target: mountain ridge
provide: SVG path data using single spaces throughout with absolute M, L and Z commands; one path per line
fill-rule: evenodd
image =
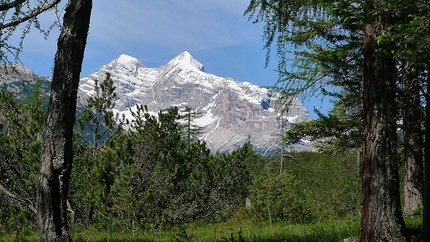
M 180 109 L 189 107 L 201 115 L 194 119 L 193 124 L 202 127 L 204 132 L 198 137 L 206 142 L 208 147 L 214 152 L 229 152 L 239 147 L 250 137 L 254 148 L 262 153 L 270 153 L 277 152 L 281 146 L 280 141 L 281 131 L 290 128 L 296 123 L 311 120 L 309 113 L 299 100 L 294 97 L 288 113 L 281 116 L 277 111 L 276 105 L 279 94 L 253 84 L 249 82 L 240 82 L 229 77 L 220 77 L 204 71 L 204 65 L 197 60 L 188 52 L 184 51 L 160 67 L 154 68 L 147 67 L 138 59 L 129 55 L 121 54 L 95 72 L 86 77 L 81 78 L 78 93 L 78 109 L 85 107 L 89 97 L 94 95 L 94 80 L 103 80 L 109 72 L 116 88 L 116 94 L 114 112 L 132 119 L 130 110 L 135 110 L 138 105 L 146 105 L 151 113 L 156 114 L 161 110 L 176 106 Z M 18 94 L 22 90 L 22 86 L 32 86 L 36 79 L 42 80 L 43 88 L 48 93 L 51 79 L 37 77 L 29 68 L 23 67 L 16 70 L 22 70 L 25 75 L 10 75 L 0 71 L 0 89 L 11 91 Z M 309 150 L 310 142 L 303 140 L 290 148 L 296 150 Z M 21 76 L 26 76 L 29 80 L 23 81 Z M 285 126 L 281 127 L 284 122 Z
M 91 95 L 95 79 L 102 80 L 109 71 L 116 87 L 117 95 L 115 102 L 115 112 L 130 118 L 130 109 L 134 110 L 137 104 L 146 105 L 151 113 L 156 113 L 171 106 L 177 106 L 181 108 L 188 106 L 203 115 L 194 120 L 194 124 L 203 127 L 203 132 L 199 139 L 206 141 L 211 150 L 223 152 L 233 150 L 241 145 L 250 135 L 252 144 L 258 149 L 268 151 L 278 149 L 280 130 L 280 117 L 276 110 L 275 104 L 279 95 L 249 82 L 240 82 L 228 77 L 220 77 L 204 71 L 204 65 L 194 58 L 188 51 L 184 51 L 163 65 L 157 68 L 148 68 L 137 59 L 128 55 L 122 54 L 107 64 L 102 66 L 100 70 L 81 79 L 80 90 L 81 94 Z M 285 117 L 290 128 L 294 123 L 311 120 L 307 110 L 297 99 L 293 97 L 293 106 Z M 309 145 L 305 141 L 293 148 L 299 150 L 308 149 Z

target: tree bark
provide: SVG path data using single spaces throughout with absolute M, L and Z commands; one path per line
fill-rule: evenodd
M 427 86 L 426 94 L 425 96 L 426 104 L 425 111 L 426 109 L 425 126 L 425 143 L 424 172 L 424 180 L 423 203 L 423 233 L 422 238 L 430 238 L 430 181 L 429 183 L 430 177 L 430 71 L 430 63 L 426 63 L 427 73 L 427 78 L 426 82 Z
M 404 205 L 403 214 L 407 216 L 413 214 L 418 208 L 422 207 L 423 181 L 423 140 L 421 122 L 420 85 L 413 66 L 406 62 L 403 69 L 403 99 L 403 121 L 404 143 L 404 162 L 405 166 Z
M 364 30 L 364 67 L 363 90 L 363 123 L 362 146 L 362 198 L 360 232 L 359 241 L 406 241 L 404 234 L 404 223 L 400 203 L 398 160 L 396 149 L 397 144 L 396 123 L 397 109 L 395 92 L 396 88 L 395 63 L 394 59 L 389 53 L 384 51 L 384 43 L 378 43 L 377 38 L 388 30 L 389 18 L 385 9 L 387 4 L 382 0 L 366 0 L 366 12 L 369 18 Z
M 72 138 L 75 114 L 77 94 L 81 70 L 89 27 L 92 4 L 92 0 L 69 0 L 63 20 L 63 26 L 58 41 L 48 110 L 46 127 L 43 136 L 43 145 L 41 159 L 41 167 L 37 200 L 39 235 L 39 241 L 71 241 L 67 219 L 67 202 L 70 176 L 73 158 L 72 143 Z

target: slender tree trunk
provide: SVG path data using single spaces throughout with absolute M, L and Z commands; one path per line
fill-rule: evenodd
M 430 72 L 429 74 L 430 68 L 430 62 L 427 65 L 427 92 L 425 96 L 426 100 L 426 104 L 425 131 L 425 141 L 424 174 L 424 182 L 423 203 L 423 238 L 430 238 L 430 179 Z
M 43 145 L 41 159 L 41 169 L 39 179 L 39 186 L 37 200 L 39 235 L 39 241 L 71 241 L 67 219 L 67 202 L 70 176 L 72 165 L 73 156 L 72 145 L 72 137 L 75 114 L 77 94 L 81 70 L 89 27 L 92 4 L 92 0 L 69 0 L 64 16 L 62 29 L 58 40 L 49 105 L 47 116 L 47 122 L 43 138 Z
M 409 63 L 405 63 L 403 70 L 404 70 L 402 79 L 403 83 L 404 98 L 403 99 L 403 120 L 404 142 L 404 151 L 405 179 L 404 204 L 403 215 L 410 215 L 419 208 L 422 207 L 423 181 L 423 139 L 421 126 L 420 93 L 420 86 L 413 67 Z
M 383 0 L 365 0 L 366 12 L 369 18 L 364 30 L 364 68 L 363 91 L 363 120 L 362 153 L 363 162 L 362 167 L 362 198 L 360 232 L 360 241 L 406 241 L 404 234 L 404 222 L 402 216 L 400 201 L 398 164 L 398 159 L 396 149 L 397 144 L 396 125 L 397 108 L 395 97 L 396 82 L 394 58 L 384 51 L 384 45 L 378 43 L 377 38 L 388 30 L 389 16 L 385 16 L 387 5 Z

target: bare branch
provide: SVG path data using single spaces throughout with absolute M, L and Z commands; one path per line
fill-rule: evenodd
M 15 202 L 14 205 L 16 205 L 21 208 L 22 208 L 24 204 L 29 209 L 35 214 L 37 215 L 37 211 L 36 209 L 33 205 L 30 199 L 20 197 L 14 194 L 9 191 L 4 187 L 0 184 L 0 193 L 4 193 L 9 199 Z

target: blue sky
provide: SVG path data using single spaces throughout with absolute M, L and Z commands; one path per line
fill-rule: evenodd
M 266 51 L 262 49 L 264 44 L 262 39 L 263 29 L 262 24 L 253 24 L 243 14 L 250 0 L 223 0 L 211 1 L 189 0 L 185 1 L 173 0 L 129 0 L 125 1 L 109 0 L 94 0 L 91 24 L 81 77 L 84 77 L 99 70 L 101 66 L 108 63 L 121 54 L 125 54 L 138 58 L 146 67 L 158 67 L 165 64 L 183 51 L 188 51 L 200 62 L 205 65 L 205 71 L 220 76 L 233 78 L 238 81 L 247 81 L 260 86 L 272 86 L 276 81 L 278 77 L 276 70 L 277 60 L 272 57 L 269 67 L 265 67 Z M 25 41 L 23 52 L 20 56 L 23 63 L 34 71 L 36 75 L 51 76 L 59 29 L 55 29 L 46 41 L 37 31 L 32 31 Z M 322 108 L 324 113 L 330 106 L 327 101 L 321 102 L 321 97 L 302 101 L 314 118 L 313 107 Z M 55 16 L 51 12 L 42 17 L 42 24 L 51 23 Z

